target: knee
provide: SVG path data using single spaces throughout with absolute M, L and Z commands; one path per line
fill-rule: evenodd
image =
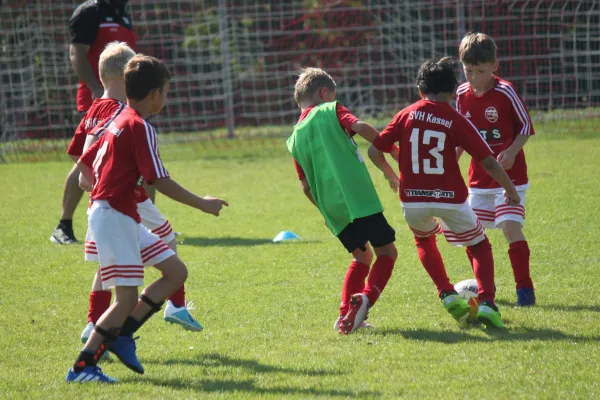
M 389 244 L 378 249 L 377 250 L 377 255 L 378 257 L 382 256 L 386 256 L 389 257 L 395 261 L 393 262 L 395 262 L 398 256 L 397 250 L 394 244 L 392 243 Z
M 182 261 L 177 258 L 172 267 L 167 271 L 163 272 L 163 276 L 167 279 L 172 281 L 182 286 L 187 279 L 188 275 L 188 270 L 186 266 Z

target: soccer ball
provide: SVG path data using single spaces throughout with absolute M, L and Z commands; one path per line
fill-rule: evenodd
M 457 283 L 454 287 L 457 293 L 466 301 L 467 301 L 471 309 L 470 315 L 468 321 L 475 321 L 479 305 L 478 300 L 478 285 L 476 279 L 468 279 Z

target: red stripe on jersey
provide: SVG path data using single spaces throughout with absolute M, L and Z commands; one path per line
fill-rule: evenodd
M 520 132 L 521 135 L 530 135 L 530 125 L 531 123 L 528 114 L 525 109 L 521 101 L 512 87 L 509 85 L 499 82 L 495 90 L 500 92 L 506 95 L 511 102 L 523 126 Z

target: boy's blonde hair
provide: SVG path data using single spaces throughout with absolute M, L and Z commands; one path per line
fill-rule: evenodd
M 106 87 L 109 82 L 114 79 L 123 79 L 124 70 L 127 64 L 136 54 L 125 42 L 112 42 L 107 45 L 100 55 L 99 62 L 99 75 L 103 86 Z
M 314 94 L 320 89 L 324 87 L 330 90 L 336 90 L 336 83 L 330 75 L 322 69 L 310 67 L 302 69 L 297 81 L 296 80 L 294 98 L 298 105 L 302 102 L 311 99 Z
M 469 32 L 465 35 L 460 44 L 459 49 L 459 58 L 462 63 L 473 65 L 477 65 L 487 63 L 491 63 L 496 61 L 496 54 L 497 48 L 496 44 L 492 38 L 486 34 L 482 33 Z

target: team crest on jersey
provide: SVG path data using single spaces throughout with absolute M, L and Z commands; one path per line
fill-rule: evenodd
M 497 110 L 493 107 L 488 107 L 485 111 L 485 116 L 488 121 L 493 123 L 497 121 L 498 119 L 498 114 Z

